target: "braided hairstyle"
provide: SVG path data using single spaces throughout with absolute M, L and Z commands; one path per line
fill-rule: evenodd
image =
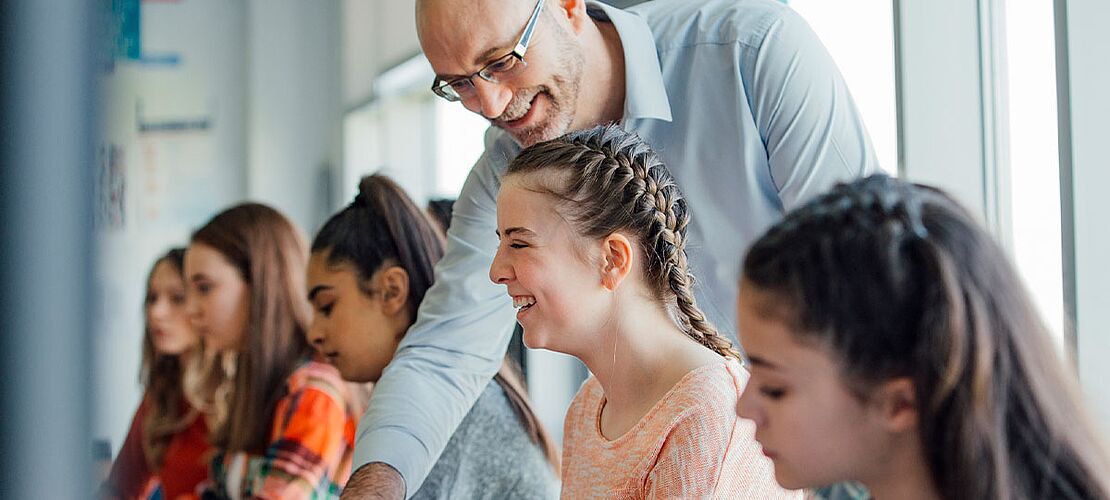
M 591 238 L 604 238 L 618 231 L 626 232 L 636 239 L 646 258 L 643 269 L 656 299 L 665 303 L 679 328 L 696 341 L 723 356 L 739 359 L 739 354 L 727 338 L 719 334 L 696 304 L 693 291 L 695 280 L 689 269 L 685 247 L 689 214 L 686 202 L 670 173 L 658 156 L 644 140 L 612 123 L 567 134 L 554 140 L 534 145 L 521 152 L 509 165 L 506 177 L 527 174 L 539 174 L 536 190 L 554 196 L 558 201 L 558 212 L 570 222 L 578 234 Z
M 922 446 L 933 480 L 942 498 L 1108 498 L 1110 461 L 1080 403 L 1075 376 L 1061 363 L 1048 333 L 1004 252 L 953 199 L 936 189 L 875 175 L 836 188 L 789 214 L 751 246 L 744 262 L 742 286 L 753 288 L 769 299 L 754 305 L 789 326 L 798 340 L 829 349 L 849 389 L 863 401 L 874 385 L 896 377 L 907 377 L 914 384 Z

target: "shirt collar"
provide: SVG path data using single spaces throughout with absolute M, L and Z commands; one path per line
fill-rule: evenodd
M 665 121 L 672 121 L 672 115 L 655 47 L 654 37 L 649 27 L 643 19 L 635 14 L 595 1 L 587 1 L 587 8 L 591 17 L 599 20 L 612 22 L 621 40 L 625 69 L 625 97 L 623 122 L 632 119 L 657 119 Z

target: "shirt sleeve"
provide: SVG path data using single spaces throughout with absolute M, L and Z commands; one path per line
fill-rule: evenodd
M 874 172 L 878 166 L 869 135 L 841 74 L 820 40 L 804 20 L 791 9 L 781 9 L 781 14 L 770 26 L 753 52 L 742 52 L 741 71 L 748 83 L 753 114 L 767 151 L 770 174 L 785 210 L 795 208 L 839 182 Z
M 435 283 L 420 306 L 417 320 L 404 337 L 394 358 L 375 387 L 369 405 L 360 422 L 353 464 L 354 469 L 371 462 L 384 462 L 396 469 L 405 480 L 407 497 L 415 494 L 445 447 L 450 437 L 500 366 L 510 339 L 514 322 L 513 309 L 503 286 L 494 285 L 488 278 L 489 267 L 497 247 L 496 228 L 496 195 L 501 184 L 493 164 L 506 161 L 505 150 L 494 147 L 493 133 L 487 133 L 487 150 L 469 175 L 454 206 L 445 255 L 436 267 Z
M 252 498 L 309 498 L 324 482 L 325 476 L 346 444 L 343 435 L 347 418 L 344 405 L 326 390 L 309 385 L 284 397 L 274 409 L 275 427 L 271 442 L 263 455 L 250 455 L 243 453 L 232 453 L 217 457 L 213 468 L 227 472 L 219 475 L 228 483 L 227 477 L 241 476 L 245 492 Z M 222 484 L 223 489 L 238 489 L 231 484 Z
M 113 464 L 110 474 L 101 489 L 101 496 L 105 498 L 120 499 L 141 498 L 148 489 L 153 478 L 153 474 L 148 467 L 142 443 L 143 425 L 148 408 L 148 401 L 144 398 L 134 416 L 126 438 Z

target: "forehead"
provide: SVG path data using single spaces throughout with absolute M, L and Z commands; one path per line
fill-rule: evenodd
M 419 40 L 423 51 L 437 74 L 460 74 L 472 72 L 491 58 L 497 57 L 510 50 L 520 35 L 534 5 L 533 0 L 420 0 L 417 4 L 416 20 Z
M 182 277 L 181 273 L 174 265 L 167 261 L 163 260 L 156 265 L 151 277 L 151 284 L 161 286 L 170 286 L 178 284 L 182 281 Z
M 521 225 L 536 230 L 530 225 L 550 223 L 563 220 L 557 213 L 555 199 L 550 195 L 533 189 L 526 174 L 512 176 L 505 179 L 498 194 L 497 205 L 497 211 L 498 225 L 506 227 Z
M 189 246 L 185 256 L 185 262 L 186 274 L 189 275 L 200 272 L 214 274 L 227 271 L 236 272 L 232 264 L 227 260 L 225 256 L 216 249 L 202 243 L 194 243 Z
M 313 286 L 321 284 L 325 284 L 336 286 L 345 283 L 349 281 L 353 284 L 355 280 L 356 270 L 350 263 L 346 262 L 332 263 L 328 262 L 329 252 L 325 251 L 316 251 L 311 254 L 307 268 L 307 274 L 309 285 Z
M 776 307 L 774 296 L 760 291 L 754 284 L 744 280 L 740 287 L 737 310 L 741 341 L 744 349 L 748 354 L 787 368 L 799 367 L 803 368 L 812 367 L 812 356 L 824 354 L 814 347 L 799 341 L 791 326 L 770 310 Z

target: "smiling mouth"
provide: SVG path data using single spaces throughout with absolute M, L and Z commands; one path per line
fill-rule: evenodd
M 522 312 L 534 306 L 537 300 L 533 297 L 527 296 L 513 296 L 513 307 Z
M 541 91 L 531 96 L 531 97 L 528 101 L 527 106 L 524 110 L 510 117 L 504 116 L 496 120 L 501 125 L 505 128 L 513 129 L 517 128 L 532 115 L 536 105 L 536 101 L 539 95 L 544 93 Z

